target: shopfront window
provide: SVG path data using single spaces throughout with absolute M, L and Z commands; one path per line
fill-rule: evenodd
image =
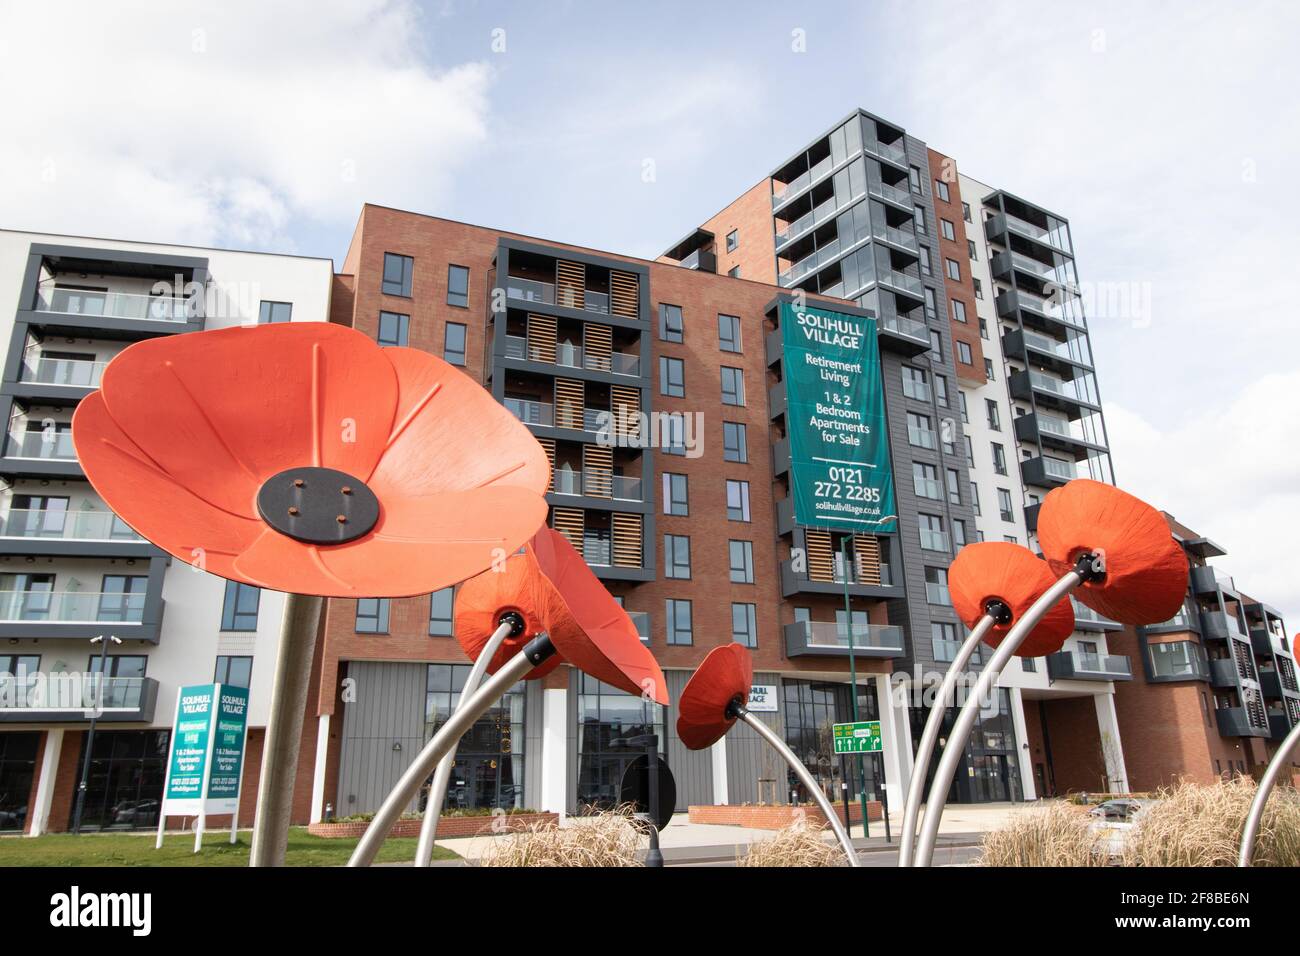
M 618 802 L 620 781 L 627 766 L 646 751 L 643 747 L 631 747 L 628 742 L 633 738 L 651 733 L 657 733 L 661 754 L 665 748 L 664 708 L 619 690 L 585 674 L 579 676 L 578 713 L 578 806 L 610 807 Z
M 90 771 L 82 822 L 83 829 L 149 829 L 156 826 L 165 777 L 170 731 L 104 731 L 95 734 L 90 764 Z M 84 741 L 75 766 L 83 766 L 85 751 Z
M 40 737 L 40 733 L 2 733 L 0 737 L 0 832 L 24 831 L 26 823 L 30 793 L 33 781 Z
M 834 754 L 833 739 L 833 724 L 853 720 L 850 686 L 846 683 L 795 680 L 783 679 L 783 706 L 786 742 L 806 766 L 828 798 L 834 802 L 842 799 L 841 783 L 843 771 L 848 770 L 850 800 L 857 800 L 863 782 L 856 757 L 841 757 Z M 865 789 L 869 799 L 877 799 L 883 786 L 884 772 L 878 755 L 866 755 L 862 761 L 866 773 Z M 858 720 L 878 720 L 880 715 L 874 684 L 858 684 Z M 785 772 L 786 786 L 782 798 L 788 801 L 792 794 L 801 802 L 809 802 L 811 798 L 792 771 Z
M 524 808 L 524 736 L 525 684 L 520 680 L 488 712 L 481 716 L 460 741 L 444 805 L 446 810 L 487 808 Z M 470 669 L 470 665 L 430 664 L 427 669 L 425 729 L 426 742 L 438 731 L 456 709 Z M 426 794 L 421 794 L 421 810 Z

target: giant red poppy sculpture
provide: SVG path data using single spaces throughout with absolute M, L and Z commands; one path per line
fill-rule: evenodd
M 779 753 L 821 809 L 846 855 L 849 866 L 859 866 L 859 860 L 848 834 L 830 802 L 803 763 L 790 749 L 784 740 L 748 709 L 748 698 L 752 683 L 751 653 L 739 643 L 719 645 L 710 652 L 686 684 L 679 699 L 678 736 L 688 749 L 701 750 L 711 746 L 724 737 L 737 720 L 743 721 Z
M 911 866 L 916 831 L 926 775 L 947 711 L 948 701 L 981 641 L 996 648 L 1043 594 L 1056 582 L 1050 566 L 1023 547 L 1004 542 L 974 543 L 963 548 L 949 567 L 949 591 L 954 608 L 970 631 L 954 657 L 937 690 L 918 747 L 905 804 L 899 866 Z M 1015 652 L 1020 657 L 1044 656 L 1059 650 L 1074 630 L 1073 608 L 1067 600 L 1050 607 Z M 947 746 L 964 750 L 965 742 L 949 738 Z
M 139 534 L 178 558 L 224 578 L 289 593 L 267 733 L 251 864 L 282 863 L 311 656 L 322 597 L 392 597 L 432 592 L 474 575 L 527 540 L 545 519 L 549 461 L 527 429 L 462 372 L 430 354 L 406 348 L 382 349 L 359 331 L 329 323 L 289 323 L 162 337 L 133 344 L 109 362 L 99 389 L 80 402 L 73 421 L 73 439 L 86 476 L 111 509 Z
M 1049 493 L 1042 502 L 1036 527 L 1039 543 L 1056 580 L 1024 613 L 997 647 L 968 700 L 959 713 L 935 773 L 927 804 L 934 809 L 924 817 L 914 865 L 928 866 L 932 858 L 943 804 L 982 701 L 988 697 L 1001 671 L 1050 609 L 1073 592 L 1087 606 L 1122 623 L 1138 625 L 1168 620 L 1182 607 L 1187 581 L 1187 561 L 1160 514 L 1149 505 L 1111 485 L 1086 479 L 1075 479 Z
M 462 584 L 457 595 L 454 633 L 474 664 L 456 709 L 403 774 L 380 807 L 349 861 L 349 866 L 370 866 L 395 822 L 430 774 L 434 774 L 417 849 L 416 866 L 428 866 L 436 836 L 436 827 L 459 738 L 518 680 L 540 678 L 564 661 L 606 683 L 659 704 L 668 704 L 666 681 L 654 657 L 643 644 L 633 622 L 562 534 L 543 526 L 519 553 Z M 486 672 L 492 677 L 480 685 Z

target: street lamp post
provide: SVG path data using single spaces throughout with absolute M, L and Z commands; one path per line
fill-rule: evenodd
M 841 550 L 841 571 L 843 579 L 846 625 L 846 631 L 848 638 L 848 655 L 850 670 L 850 696 L 852 721 L 856 724 L 859 719 L 853 626 L 849 585 L 849 575 L 848 540 L 847 536 L 842 539 Z M 869 838 L 867 800 L 865 788 L 866 782 L 864 755 L 860 752 L 856 756 L 857 773 L 854 781 L 860 780 L 859 793 L 864 838 Z M 846 831 L 852 828 L 846 815 L 845 825 Z
M 110 634 L 107 638 L 102 635 L 90 639 L 92 644 L 101 644 L 100 666 L 98 675 L 101 692 L 92 713 L 87 734 L 81 776 L 79 784 L 72 828 L 74 835 L 80 835 L 81 825 L 87 789 L 91 758 L 98 716 L 102 708 L 107 666 L 109 642 L 121 646 L 122 640 Z

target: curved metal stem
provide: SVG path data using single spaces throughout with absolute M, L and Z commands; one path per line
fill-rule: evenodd
M 847 857 L 848 865 L 854 867 L 861 866 L 856 851 L 847 832 L 829 801 L 805 766 L 782 739 L 769 727 L 745 708 L 736 706 L 732 709 L 742 721 L 751 727 L 779 753 L 794 771 L 801 782 L 813 797 L 822 811 Z
M 465 701 L 425 746 L 400 778 L 375 815 L 348 862 L 348 867 L 365 867 L 372 863 L 395 822 L 443 757 L 483 713 L 516 682 L 556 651 L 547 637 L 542 634 L 517 654 Z
M 1274 756 L 1259 784 L 1245 821 L 1239 852 L 1238 867 L 1251 867 L 1254 851 L 1268 798 L 1285 766 L 1291 762 L 1290 758 L 1300 745 L 1300 723 L 1286 737 Z
M 417 868 L 430 866 L 439 818 L 443 806 L 459 743 L 459 737 L 438 765 L 428 793 L 414 864 Z M 512 623 L 508 621 L 500 625 L 485 644 L 474 663 L 462 689 L 457 711 L 466 705 L 470 697 L 479 687 L 486 673 L 487 666 L 502 644 L 512 631 Z
M 937 742 L 947 710 L 947 702 L 960 676 L 965 670 L 984 636 L 995 623 L 994 616 L 984 614 L 962 644 L 936 692 L 923 732 L 916 755 L 905 804 L 898 867 L 911 866 L 915 841 L 917 820 L 919 816 L 927 770 Z
M 926 802 L 927 810 L 922 825 L 914 866 L 930 867 L 943 809 L 956 769 L 964 751 L 983 699 L 988 696 L 1006 663 L 1037 625 L 1045 613 L 1083 581 L 1087 572 L 1076 569 L 1069 572 L 1044 593 L 1021 617 L 999 644 L 971 694 L 959 713 L 941 758 Z

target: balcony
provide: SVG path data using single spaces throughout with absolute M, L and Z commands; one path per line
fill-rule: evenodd
M 0 676 L 0 722 L 72 722 L 87 721 L 93 717 L 115 722 L 147 722 L 153 720 L 159 681 L 146 677 L 102 677 L 97 673 L 47 673 Z
M 1276 653 L 1273 642 L 1273 638 L 1269 631 L 1262 628 L 1250 628 L 1249 635 L 1254 653 L 1262 657 L 1269 658 L 1273 657 Z
M 842 210 L 861 198 L 862 193 L 845 197 L 842 202 L 832 196 L 807 213 L 776 231 L 775 236 L 775 246 L 778 251 L 785 245 L 819 225 L 833 218 Z
M 1226 737 L 1269 737 L 1272 729 L 1268 726 L 1266 715 L 1262 723 L 1252 723 L 1246 707 L 1220 707 L 1215 711 L 1217 724 L 1220 735 Z
M 993 278 L 1011 283 L 1013 271 L 1031 278 L 1040 283 L 1061 285 L 1065 284 L 1059 276 L 1056 266 L 1017 252 L 1002 252 L 994 255 L 990 265 Z
M 1205 565 L 1191 568 L 1191 579 L 1193 592 L 1198 595 L 1205 595 L 1210 596 L 1217 595 L 1220 590 L 1227 594 L 1234 596 L 1238 595 L 1234 579 L 1225 573 L 1211 566 Z
M 1199 614 L 1191 614 L 1185 607 L 1171 618 L 1165 621 L 1154 624 L 1142 626 L 1141 630 L 1145 633 L 1164 633 L 1184 631 L 1199 633 Z
M 504 397 L 503 403 L 507 409 L 525 424 L 537 426 L 595 433 L 600 431 L 609 421 L 611 413 L 608 409 L 583 408 L 582 428 L 576 428 L 571 424 L 557 425 L 554 407 L 551 403 L 535 400 Z
M 38 478 L 76 478 L 84 476 L 76 457 L 70 423 L 61 421 L 49 428 L 32 421 L 33 428 L 21 419 L 12 424 L 5 438 L 3 460 L 0 464 L 0 474 Z
M 1124 625 L 1120 623 L 1105 617 L 1086 605 L 1071 597 L 1071 601 L 1074 611 L 1076 629 L 1101 630 L 1122 630 Z
M 827 156 L 812 167 L 788 183 L 782 184 L 773 183 L 772 205 L 775 210 L 817 182 L 829 175 L 833 168 L 832 158 Z
M 881 659 L 900 658 L 903 654 L 903 635 L 900 626 L 854 623 L 851 627 L 838 622 L 812 622 L 806 621 L 787 624 L 783 627 L 787 657 L 828 657 L 847 658 L 851 646 L 855 657 Z
M 907 156 L 905 147 L 902 140 L 892 143 L 886 143 L 869 139 L 864 141 L 863 148 L 866 153 L 875 157 L 892 163 L 901 168 L 907 168 Z
M 1270 731 L 1269 737 L 1274 740 L 1283 740 L 1289 734 L 1291 727 L 1290 723 L 1285 713 L 1271 713 L 1268 715 Z
M 1047 660 L 1049 677 L 1054 680 L 1115 681 L 1126 681 L 1132 679 L 1131 665 L 1129 657 L 1125 655 L 1102 655 L 1067 649 L 1048 655 Z
M 1069 299 L 1070 309 L 1065 308 L 1062 299 L 1066 294 L 1062 291 L 1051 299 L 1021 289 L 1003 292 L 996 296 L 995 305 L 999 317 L 1019 320 L 1029 327 L 1057 334 L 1064 334 L 1071 331 L 1081 332 L 1086 330 L 1081 314 L 1076 315 L 1077 303 Z
M 799 594 L 819 594 L 843 596 L 846 589 L 842 573 L 837 571 L 827 578 L 813 578 L 806 572 L 794 572 L 791 559 L 781 562 L 781 583 L 783 597 Z M 847 587 L 848 593 L 853 596 L 891 598 L 904 596 L 904 587 L 893 584 L 891 569 L 886 563 L 879 566 L 880 584 L 863 583 L 857 576 L 850 577 Z
M 106 362 L 33 356 L 25 361 L 20 369 L 18 382 L 6 385 L 5 391 L 43 404 L 66 406 L 74 405 L 99 385 Z
M 189 300 L 178 297 L 158 296 L 106 291 L 89 291 L 56 287 L 38 292 L 34 311 L 69 316 L 86 316 L 168 323 L 187 323 L 191 320 Z
M 896 315 L 882 315 L 877 320 L 878 335 L 882 345 L 892 347 L 894 351 L 898 351 L 910 356 L 918 355 L 930 349 L 931 345 L 928 326 L 922 321 Z
M 1051 230 L 1008 213 L 1000 212 L 985 222 L 986 237 L 993 241 L 999 241 L 999 237 L 1009 232 L 1045 246 L 1053 251 L 1071 255 L 1068 239 L 1064 231 Z M 1003 245 L 1008 244 L 1002 240 Z
M 1023 362 L 1051 369 L 1066 377 L 1074 377 L 1080 368 L 1092 369 L 1092 360 L 1086 336 L 1077 334 L 1064 341 L 1027 329 L 1013 329 L 1003 334 L 1003 347 L 1006 354 Z
M 554 469 L 552 473 L 552 494 L 566 496 L 584 496 L 625 501 L 644 501 L 642 478 L 614 475 L 608 472 Z
M 781 272 L 778 277 L 778 284 L 783 287 L 790 287 L 834 259 L 844 250 L 841 246 L 839 239 L 835 239 L 795 263 L 789 268 Z
M 1281 678 L 1276 670 L 1268 670 L 1260 669 L 1259 674 L 1259 681 L 1261 692 L 1266 699 L 1283 700 L 1284 696 Z
M 716 273 L 716 255 L 713 249 L 711 247 L 697 249 L 678 262 L 681 267 L 703 272 Z
M 1237 663 L 1230 658 L 1211 658 L 1208 663 L 1211 686 L 1220 689 L 1230 689 L 1238 687 L 1240 678 Z
M 1209 666 L 1204 650 L 1198 643 L 1191 641 L 1174 641 L 1148 644 L 1147 649 L 1149 665 L 1149 680 L 1153 682 L 1168 682 L 1192 680 L 1209 680 L 1210 676 Z
M 0 518 L 0 554 L 100 556 L 148 556 L 154 548 L 110 511 L 64 511 L 25 509 L 11 509 L 8 514 Z
M 889 202 L 909 212 L 914 212 L 914 204 L 912 195 L 907 188 L 892 185 L 882 182 L 868 182 L 868 194 L 884 201 Z
M 640 375 L 640 356 L 634 353 L 612 352 L 609 356 L 589 354 L 582 346 L 558 343 L 544 347 L 540 344 L 531 342 L 526 336 L 505 335 L 505 357 L 562 367 L 605 372 L 612 374 L 635 377 Z M 544 356 L 552 349 L 554 353 L 554 362 Z
M 141 593 L 62 591 L 9 591 L 0 591 L 0 624 L 47 622 L 70 624 L 95 624 L 110 623 L 123 626 L 128 629 L 143 622 L 146 600 L 146 596 Z
M 896 292 L 901 292 L 919 300 L 923 298 L 923 283 L 919 278 L 894 270 L 880 272 L 876 277 L 876 284 L 884 286 Z
M 1219 609 L 1201 611 L 1200 615 L 1201 633 L 1204 638 L 1215 640 L 1246 640 L 1246 635 L 1242 632 L 1236 616 Z
M 1082 419 L 1070 419 L 1039 412 L 1014 417 L 1014 426 L 1017 439 L 1023 442 L 1034 443 L 1040 442 L 1045 446 L 1074 454 L 1106 450 L 1106 446 L 1091 439 L 1099 436 L 1091 434 L 1084 424 L 1092 425 L 1091 416 L 1086 416 Z
M 575 297 L 567 296 L 562 292 L 557 298 L 557 290 L 555 284 L 516 276 L 506 276 L 506 298 L 528 303 L 549 305 L 609 315 L 609 294 L 588 289 L 584 290 L 582 304 Z
M 1026 484 L 1049 488 L 1062 486 L 1077 476 L 1074 462 L 1047 456 L 1037 456 L 1021 462 L 1022 478 Z
M 1095 410 L 1099 407 L 1094 379 L 1090 374 L 1070 380 L 1062 380 L 1034 370 L 1021 370 L 1010 375 L 1009 389 L 1013 397 L 1024 401 L 1035 400 L 1041 405 L 1066 411 Z

